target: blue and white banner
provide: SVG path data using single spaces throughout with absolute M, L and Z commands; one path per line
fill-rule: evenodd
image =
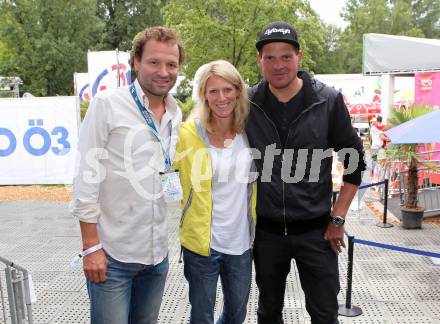
M 72 184 L 75 165 L 75 156 L 77 149 L 79 117 L 79 102 L 77 97 L 35 97 L 31 98 L 0 99 L 0 185 L 33 184 Z
M 74 76 L 74 94 L 79 97 L 80 101 L 90 101 L 92 97 L 90 93 L 89 84 L 89 77 L 88 73 L 76 73 L 75 71 Z
M 119 87 L 120 86 L 125 86 L 131 84 L 131 68 L 129 63 L 130 53 L 118 51 L 102 51 L 94 52 L 90 51 L 87 53 L 88 67 L 89 87 L 90 97 L 94 97 L 98 93 L 105 90 Z

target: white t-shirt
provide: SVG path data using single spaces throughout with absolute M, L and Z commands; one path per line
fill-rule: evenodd
M 248 216 L 248 196 L 247 192 L 249 175 L 252 159 L 250 150 L 242 134 L 237 134 L 230 145 L 225 148 L 217 148 L 213 146 L 208 147 L 211 156 L 213 171 L 213 182 L 212 195 L 213 199 L 211 248 L 222 253 L 234 255 L 241 255 L 251 247 L 250 236 L 250 226 Z
M 378 149 L 382 147 L 383 145 L 383 141 L 381 138 L 382 131 L 378 129 L 374 124 L 371 128 L 370 132 L 371 142 L 372 140 L 371 147 L 373 149 Z

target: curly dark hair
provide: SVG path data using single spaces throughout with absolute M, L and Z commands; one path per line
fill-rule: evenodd
M 183 47 L 181 41 L 179 33 L 174 29 L 161 26 L 157 26 L 155 27 L 149 27 L 142 31 L 137 34 L 134 38 L 132 44 L 132 48 L 130 54 L 130 65 L 134 70 L 134 60 L 136 57 L 139 61 L 142 57 L 144 46 L 149 40 L 155 40 L 159 42 L 163 42 L 173 44 L 177 44 L 179 51 L 179 64 L 182 64 L 184 61 L 185 55 Z

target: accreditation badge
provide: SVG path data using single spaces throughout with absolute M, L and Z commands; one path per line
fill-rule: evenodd
M 164 199 L 166 203 L 171 203 L 181 201 L 183 198 L 183 192 L 178 171 L 171 170 L 170 172 L 160 173 L 160 176 L 164 195 Z

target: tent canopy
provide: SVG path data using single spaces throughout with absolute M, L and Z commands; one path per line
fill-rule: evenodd
M 440 71 L 440 40 L 381 34 L 368 33 L 370 34 L 364 34 L 363 71 L 363 75 L 392 74 L 411 74 L 415 72 L 431 72 Z
M 386 131 L 385 133 L 390 139 L 392 144 L 408 144 L 431 143 L 438 143 L 440 140 L 440 130 L 438 126 L 440 123 L 440 110 L 437 110 L 408 121 Z

